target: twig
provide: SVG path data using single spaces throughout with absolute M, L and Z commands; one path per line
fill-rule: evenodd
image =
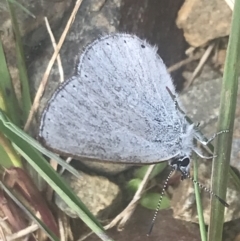
M 47 29 L 52 43 L 54 50 L 55 52 L 57 47 L 56 42 L 54 36 L 51 30 L 51 28 L 48 21 L 47 17 L 44 17 L 45 22 L 46 26 Z M 58 70 L 59 68 L 60 82 L 62 83 L 64 80 L 64 75 L 62 65 L 60 54 L 58 54 L 57 56 Z
M 201 58 L 198 65 L 194 71 L 191 78 L 185 88 L 186 88 L 186 89 L 190 87 L 190 86 L 193 82 L 196 77 L 199 73 L 206 62 L 211 53 L 214 48 L 215 44 L 215 42 L 210 44 L 205 52 Z
M 62 241 L 66 241 L 67 240 L 66 237 L 64 227 L 63 222 L 61 218 L 58 218 L 58 223 L 60 235 L 60 240 Z
M 193 61 L 201 58 L 203 54 L 198 53 L 198 54 L 191 56 L 186 59 L 182 60 L 179 62 L 169 67 L 168 70 L 169 73 L 175 71 L 185 65 Z
M 104 227 L 106 230 L 111 228 L 117 224 L 118 222 L 118 230 L 121 230 L 134 211 L 136 207 L 138 201 L 141 197 L 141 195 L 144 190 L 146 186 L 151 173 L 155 166 L 156 165 L 150 165 L 139 187 L 132 200 L 124 210 L 116 217 L 111 221 L 111 223 Z
M 39 229 L 39 226 L 36 224 L 34 224 L 18 232 L 11 235 L 7 235 L 6 237 L 8 241 L 10 241 L 18 239 L 23 237 L 27 235 L 32 233 L 38 229 Z M 5 241 L 2 239 L 0 239 L 0 241 Z
M 233 10 L 234 6 L 235 0 L 225 0 L 226 4 L 227 3 L 231 10 Z
M 2 227 L 0 225 L 0 235 L 3 241 L 7 241 L 7 239 Z
M 68 164 L 72 161 L 72 157 L 68 157 L 66 160 L 66 164 L 67 162 Z M 63 166 L 62 168 L 59 172 L 59 175 L 62 175 L 65 170 L 65 169 Z

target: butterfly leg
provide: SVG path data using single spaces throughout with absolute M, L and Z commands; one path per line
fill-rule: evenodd
M 204 156 L 201 151 L 201 150 L 196 147 L 193 147 L 193 151 L 200 157 L 204 159 L 211 159 L 215 157 L 217 156 Z
M 221 131 L 217 133 L 215 133 L 212 137 L 208 139 L 205 137 L 198 131 L 195 132 L 195 138 L 202 144 L 206 146 L 211 142 L 219 135 L 224 133 L 228 133 L 230 131 L 228 130 L 225 130 Z

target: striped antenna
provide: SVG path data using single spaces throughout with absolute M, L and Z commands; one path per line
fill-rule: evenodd
M 151 233 L 156 219 L 161 206 L 161 204 L 163 197 L 164 194 L 170 178 L 174 170 L 175 169 L 172 169 L 169 174 L 164 183 L 163 189 L 162 190 L 161 195 L 158 202 L 153 218 L 151 224 L 149 228 L 149 230 L 147 234 L 147 236 L 150 236 Z
M 225 207 L 229 207 L 229 204 L 221 198 L 210 189 L 205 186 L 197 181 L 193 179 L 194 178 L 189 175 L 190 174 L 184 173 L 184 177 L 186 177 L 190 179 L 193 183 L 198 185 L 200 188 L 209 193 L 220 201 Z

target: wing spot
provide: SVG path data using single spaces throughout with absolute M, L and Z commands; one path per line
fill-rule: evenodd
M 105 44 L 110 45 L 108 42 Z
M 88 76 L 85 74 L 84 76 L 87 78 Z

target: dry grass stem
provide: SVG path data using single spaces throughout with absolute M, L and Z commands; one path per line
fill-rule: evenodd
M 227 3 L 231 10 L 233 10 L 234 5 L 235 1 L 236 0 L 225 0 L 226 4 Z
M 194 55 L 189 57 L 186 59 L 182 60 L 177 63 L 173 65 L 168 68 L 168 72 L 170 73 L 177 70 L 178 69 L 185 65 L 186 65 L 191 62 L 195 60 L 197 60 L 201 58 L 202 56 L 202 54 L 200 53 L 198 53 Z
M 137 205 L 137 203 L 141 197 L 141 195 L 143 192 L 148 182 L 150 175 L 152 172 L 155 166 L 156 165 L 150 165 L 139 187 L 132 200 L 124 210 L 116 217 L 111 221 L 111 223 L 104 227 L 106 230 L 111 228 L 119 223 L 118 226 L 118 230 L 121 230 L 124 226 L 125 224 L 131 216 L 135 209 Z
M 47 17 L 44 17 L 45 22 L 46 26 L 47 29 L 52 43 L 54 50 L 55 52 L 57 47 L 56 43 L 55 38 L 51 30 L 51 28 L 48 21 Z M 62 65 L 60 54 L 57 55 L 57 60 L 59 72 L 60 78 L 60 82 L 61 84 L 64 80 L 64 75 Z
M 12 241 L 23 237 L 32 233 L 39 229 L 39 226 L 36 224 L 34 224 L 22 230 L 11 235 L 7 235 L 6 237 L 8 241 Z M 2 239 L 0 239 L 0 241 L 5 241 Z
M 190 84 L 191 86 L 193 82 L 196 77 L 199 73 L 209 57 L 213 50 L 215 45 L 215 42 L 210 44 L 201 58 L 198 65 L 194 71 L 191 78 L 185 88 L 186 88 L 186 89 L 190 87 Z
M 46 84 L 47 84 L 49 74 L 61 48 L 68 32 L 75 18 L 75 16 L 82 2 L 82 0 L 77 0 L 77 1 L 69 19 L 63 32 L 57 45 L 53 55 L 52 56 L 50 60 L 39 87 L 35 97 L 27 120 L 25 125 L 24 130 L 26 131 L 28 130 L 36 112 L 38 108 L 40 101 L 41 98 L 44 92 Z

